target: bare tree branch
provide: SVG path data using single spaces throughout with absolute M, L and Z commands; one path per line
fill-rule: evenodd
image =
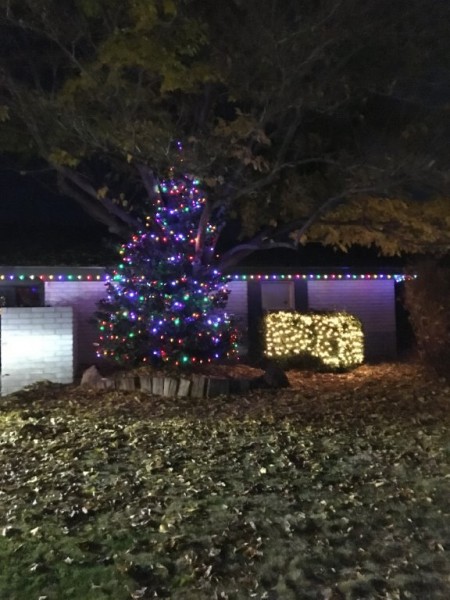
M 61 192 L 76 201 L 91 217 L 105 225 L 107 225 L 110 232 L 115 234 L 123 238 L 127 238 L 129 235 L 129 229 L 111 215 L 111 214 L 104 210 L 100 204 L 97 205 L 91 202 L 91 200 L 86 198 L 82 192 L 73 188 L 60 172 L 58 175 L 58 186 Z
M 85 193 L 90 199 L 90 201 L 93 206 L 97 203 L 103 207 L 105 215 L 110 215 L 114 217 L 117 222 L 121 222 L 128 228 L 128 232 L 142 228 L 142 222 L 135 218 L 126 211 L 122 209 L 113 202 L 108 197 L 100 197 L 95 189 L 78 173 L 66 167 L 55 165 L 55 170 L 74 185 Z M 124 227 L 120 228 L 125 231 Z M 86 198 L 85 202 L 88 202 Z
M 159 183 L 156 178 L 152 169 L 145 165 L 141 163 L 137 163 L 136 166 L 147 194 L 150 201 L 153 202 L 161 198 L 159 187 Z

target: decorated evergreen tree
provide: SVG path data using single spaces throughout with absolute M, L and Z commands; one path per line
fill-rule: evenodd
M 141 364 L 183 366 L 200 364 L 236 356 L 236 332 L 224 310 L 228 292 L 223 276 L 210 265 L 217 236 L 217 227 L 204 221 L 206 199 L 198 187 L 198 181 L 185 177 L 166 179 L 159 186 L 154 215 L 147 217 L 146 230 L 135 235 L 120 248 L 121 262 L 113 272 L 107 286 L 108 297 L 100 303 L 99 319 L 100 331 L 99 356 L 114 359 L 122 365 L 137 365 Z

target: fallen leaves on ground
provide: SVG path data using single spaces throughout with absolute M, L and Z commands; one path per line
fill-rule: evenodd
M 383 598 L 387 599 L 447 599 L 450 591 L 450 511 L 449 430 L 450 386 L 414 365 L 363 366 L 351 373 L 337 375 L 290 372 L 291 389 L 208 399 L 150 397 L 140 392 L 103 391 L 44 384 L 1 400 L 0 417 L 0 533 L 0 598 L 9 599 L 86 600 L 152 598 L 196 600 L 257 598 L 262 600 Z

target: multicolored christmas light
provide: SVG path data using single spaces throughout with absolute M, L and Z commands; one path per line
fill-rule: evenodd
M 163 181 L 160 185 L 154 215 L 148 218 L 146 230 L 133 236 L 120 250 L 121 262 L 113 272 L 107 285 L 108 297 L 101 303 L 99 312 L 100 330 L 99 356 L 115 359 L 122 364 L 141 364 L 185 366 L 198 364 L 231 357 L 237 355 L 237 334 L 224 310 L 228 293 L 223 277 L 207 263 L 216 242 L 217 230 L 212 223 L 205 224 L 201 244 L 199 244 L 199 224 L 206 200 L 200 189 L 198 180 L 181 177 Z
M 41 267 L 0 267 L 0 282 L 17 281 L 23 282 L 39 280 L 43 282 L 52 282 L 107 281 L 111 279 L 110 274 L 105 272 L 103 267 L 50 267 L 43 271 Z M 259 281 L 270 280 L 278 281 L 303 280 L 326 280 L 341 281 L 364 280 L 392 280 L 396 283 L 417 279 L 417 273 L 402 273 L 372 272 L 360 273 L 339 269 L 334 272 L 323 271 L 325 272 L 283 273 L 255 273 L 234 274 L 224 277 L 224 281 L 229 279 L 238 280 L 255 280 Z

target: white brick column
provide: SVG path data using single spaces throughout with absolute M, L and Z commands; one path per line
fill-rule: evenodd
M 38 381 L 47 380 L 58 383 L 71 383 L 73 379 L 74 366 L 73 353 L 73 314 L 72 307 L 60 307 L 5 308 L 1 309 L 1 394 L 6 395 Z

